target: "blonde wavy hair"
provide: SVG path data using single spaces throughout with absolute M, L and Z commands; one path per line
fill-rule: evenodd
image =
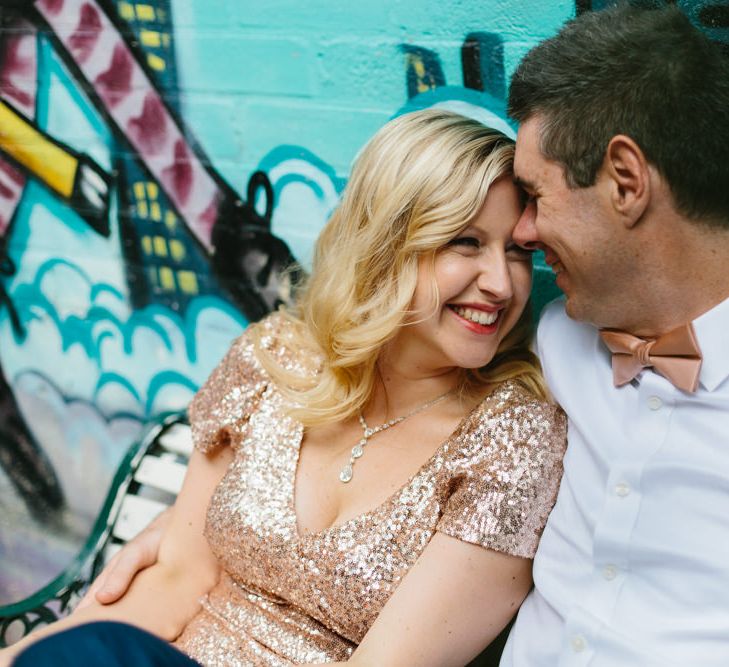
M 252 330 L 257 356 L 284 395 L 295 406 L 290 413 L 306 425 L 323 424 L 357 415 L 372 396 L 377 376 L 377 361 L 381 350 L 407 322 L 418 276 L 419 259 L 432 257 L 472 221 L 483 205 L 492 182 L 511 174 L 514 152 L 514 141 L 470 118 L 442 110 L 424 110 L 403 115 L 383 126 L 358 155 L 340 203 L 317 240 L 311 274 L 298 289 L 295 309 L 281 311 L 288 322 L 285 345 L 304 352 L 302 358 L 318 360 L 315 374 L 284 368 L 268 350 L 259 327 Z M 513 378 L 538 398 L 547 396 L 538 361 L 529 348 L 532 332 L 529 303 L 518 322 L 501 343 L 493 360 L 482 369 L 464 370 L 460 391 L 472 395 L 487 394 L 496 383 Z

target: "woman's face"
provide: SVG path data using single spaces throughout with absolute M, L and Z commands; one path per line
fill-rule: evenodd
M 412 304 L 412 324 L 403 328 L 398 336 L 400 348 L 416 366 L 444 370 L 457 367 L 473 369 L 485 366 L 494 356 L 501 341 L 519 319 L 530 293 L 532 265 L 531 254 L 513 243 L 512 232 L 522 212 L 519 192 L 509 177 L 503 177 L 491 185 L 484 205 L 469 226 L 437 253 L 434 261 L 421 260 L 418 281 Z M 436 310 L 432 287 L 434 281 L 439 297 L 439 304 Z

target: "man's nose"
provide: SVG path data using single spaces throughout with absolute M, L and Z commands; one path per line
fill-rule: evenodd
M 540 241 L 535 222 L 536 218 L 536 207 L 534 203 L 529 203 L 525 208 L 520 217 L 513 231 L 512 236 L 515 243 L 524 248 L 531 249 L 535 249 L 538 245 Z

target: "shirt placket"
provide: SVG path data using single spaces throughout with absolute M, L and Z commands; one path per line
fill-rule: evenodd
M 613 620 L 621 589 L 629 584 L 630 574 L 631 539 L 641 509 L 643 472 L 647 463 L 666 441 L 671 413 L 675 403 L 673 387 L 663 378 L 650 371 L 644 371 L 637 386 L 625 387 L 627 405 L 623 413 L 626 418 L 625 438 L 629 441 L 614 449 L 621 454 L 609 463 L 602 507 L 595 524 L 593 544 L 593 571 L 590 584 L 584 592 L 583 602 L 566 617 L 565 633 L 559 667 L 584 667 L 588 665 L 600 665 L 600 645 L 602 632 Z

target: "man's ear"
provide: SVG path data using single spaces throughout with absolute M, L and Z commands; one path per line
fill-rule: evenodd
M 644 153 L 635 141 L 626 135 L 615 135 L 610 141 L 606 150 L 603 167 L 611 185 L 610 196 L 612 204 L 615 210 L 621 217 L 626 227 L 632 227 L 640 220 L 650 201 L 651 187 L 651 170 Z

